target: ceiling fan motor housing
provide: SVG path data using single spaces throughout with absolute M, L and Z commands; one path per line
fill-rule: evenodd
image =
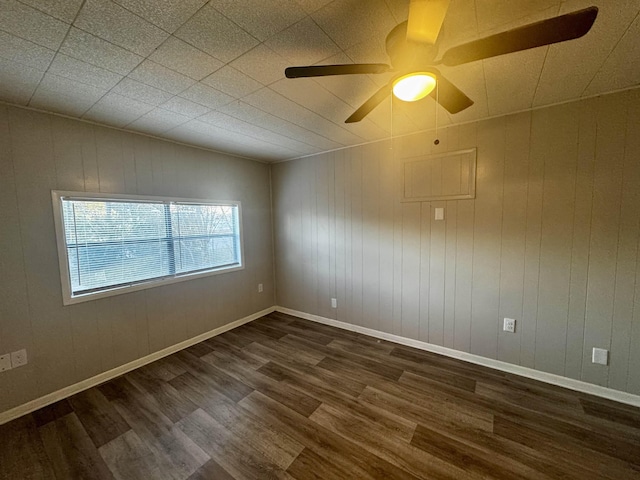
M 410 41 L 406 39 L 407 22 L 403 22 L 395 27 L 388 35 L 386 39 L 386 50 L 394 69 L 401 75 L 414 71 L 430 71 L 429 66 L 435 58 L 438 50 L 436 46 L 423 43 Z

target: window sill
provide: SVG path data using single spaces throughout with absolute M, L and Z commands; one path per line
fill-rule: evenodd
M 66 306 L 100 299 L 134 292 L 171 284 L 222 274 L 239 271 L 245 269 L 244 264 L 239 266 L 216 269 L 173 277 L 165 279 L 139 283 L 132 285 L 118 287 L 97 292 L 74 296 L 69 297 L 65 295 L 63 297 L 63 304 Z

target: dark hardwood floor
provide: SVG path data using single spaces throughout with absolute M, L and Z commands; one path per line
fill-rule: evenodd
M 353 333 L 274 313 L 0 427 L 0 478 L 87 479 L 259 479 L 282 478 L 311 479 L 492 479 L 640 479 L 640 410 L 590 396 Z

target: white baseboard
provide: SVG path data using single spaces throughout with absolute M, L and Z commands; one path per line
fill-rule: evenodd
M 640 396 L 581 381 L 512 364 L 448 348 L 400 336 L 315 315 L 290 309 L 285 307 L 276 306 L 275 311 L 295 316 L 323 324 L 363 334 L 453 358 L 543 382 L 637 407 L 640 407 Z
M 227 324 L 146 356 L 97 375 L 43 396 L 13 408 L 4 412 L 0 413 L 0 425 L 10 421 L 80 392 L 88 389 L 162 358 L 235 328 L 275 311 L 275 307 L 270 307 L 261 311 Z

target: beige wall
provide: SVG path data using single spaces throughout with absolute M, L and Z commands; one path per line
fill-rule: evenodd
M 260 163 L 213 153 L 63 118 L 0 105 L 0 354 L 26 348 L 29 356 L 29 365 L 0 373 L 0 412 L 20 404 L 269 307 L 274 303 L 269 167 Z M 63 307 L 50 193 L 52 189 L 97 192 L 127 193 L 241 201 L 243 206 L 245 270 L 185 282 Z M 257 283 L 264 283 L 265 293 L 257 294 Z
M 640 207 L 640 89 L 555 107 L 450 128 L 440 131 L 440 146 L 433 146 L 434 134 L 420 134 L 385 142 L 329 153 L 273 166 L 275 249 L 278 305 L 601 385 L 640 395 L 640 263 L 638 259 Z M 472 148 L 478 149 L 477 199 L 403 204 L 399 203 L 399 158 Z M 591 365 L 590 357 L 592 346 L 610 349 L 610 366 Z M 517 318 L 516 334 L 501 332 L 502 317 Z M 445 207 L 445 221 L 433 221 L 433 208 Z M 330 308 L 331 296 L 338 297 L 338 310 Z

